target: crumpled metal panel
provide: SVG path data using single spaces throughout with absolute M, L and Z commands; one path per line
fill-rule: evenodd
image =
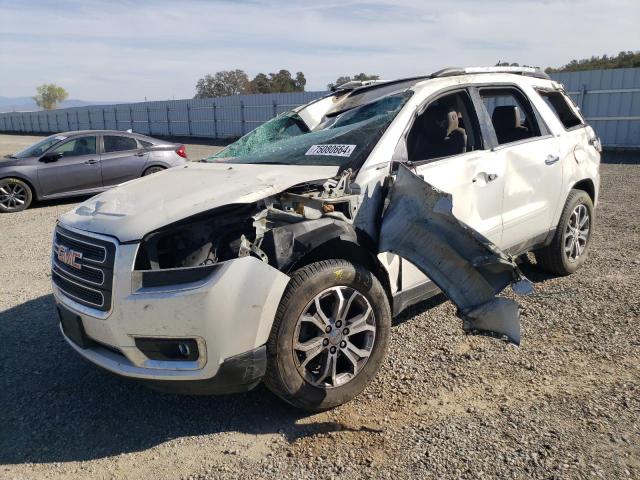
M 389 203 L 384 213 L 380 232 L 379 251 L 395 253 L 412 262 L 440 288 L 458 308 L 458 314 L 463 320 L 465 330 L 491 332 L 506 336 L 515 344 L 520 344 L 520 323 L 517 303 L 511 299 L 495 296 L 511 283 L 517 293 L 526 293 L 531 290 L 531 284 L 521 273 L 512 258 L 499 250 L 491 241 L 457 219 L 452 212 L 452 196 L 437 189 L 415 174 L 404 165 L 400 165 L 395 181 L 389 193 Z

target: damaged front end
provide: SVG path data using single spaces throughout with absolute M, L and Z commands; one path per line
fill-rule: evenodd
M 472 331 L 490 332 L 505 336 L 512 342 L 520 345 L 520 324 L 518 306 L 514 300 L 495 296 L 510 284 L 518 294 L 526 294 L 532 290 L 531 284 L 522 274 L 512 258 L 499 250 L 491 241 L 453 216 L 453 201 L 452 196 L 435 188 L 403 165 L 400 165 L 389 195 L 381 226 L 379 250 L 393 252 L 412 262 L 440 288 L 458 308 L 458 315 L 462 318 L 465 330 Z
M 176 280 L 182 279 L 182 283 L 204 278 L 213 267 L 221 262 L 247 256 L 253 256 L 281 271 L 286 272 L 303 256 L 332 239 L 338 238 L 357 243 L 355 230 L 351 224 L 358 209 L 359 197 L 358 192 L 352 191 L 352 171 L 348 169 L 340 175 L 322 182 L 306 183 L 253 203 L 229 205 L 208 211 L 147 234 L 142 240 L 135 263 L 135 270 L 145 272 L 165 271 L 174 273 Z M 150 278 L 152 274 L 142 275 L 144 287 L 144 278 Z
M 365 201 L 382 203 L 382 196 L 369 199 L 361 195 L 350 168 L 330 180 L 305 183 L 253 203 L 230 205 L 206 212 L 148 234 L 142 241 L 134 268 L 142 273 L 142 286 L 156 286 L 173 282 L 187 283 L 204 279 L 222 262 L 241 257 L 252 256 L 285 273 L 292 271 L 305 256 L 336 240 L 366 249 L 367 256 L 374 257 L 379 252 L 395 253 L 413 263 L 443 291 L 457 307 L 466 330 L 488 332 L 503 335 L 516 344 L 520 343 L 520 328 L 518 306 L 512 299 L 495 296 L 511 283 L 519 294 L 531 289 L 530 283 L 521 274 L 512 258 L 503 253 L 485 237 L 453 217 L 451 195 L 437 190 L 401 164 L 387 196 L 382 218 L 375 219 L 379 242 L 377 250 L 370 236 L 362 232 L 357 217 Z

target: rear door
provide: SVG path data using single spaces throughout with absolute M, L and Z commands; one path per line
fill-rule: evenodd
M 100 164 L 100 157 L 97 150 L 97 139 L 96 135 L 73 137 L 50 151 L 62 154 L 57 161 L 49 163 L 39 163 L 38 170 L 38 176 L 43 196 L 49 196 L 70 192 L 79 192 L 98 189 L 102 187 L 102 180 Z
M 102 136 L 101 162 L 102 166 L 102 180 L 104 186 L 113 186 L 118 184 L 141 176 L 148 157 L 149 153 L 135 138 L 126 135 L 108 134 Z
M 514 85 L 479 88 L 479 95 L 491 121 L 489 126 L 493 131 L 495 145 L 493 151 L 497 157 L 497 162 L 505 166 L 505 173 L 503 219 L 503 237 L 499 245 L 503 248 L 520 251 L 535 243 L 543 240 L 552 226 L 554 215 L 559 199 L 562 183 L 562 167 L 558 141 L 550 132 L 542 118 L 521 89 Z

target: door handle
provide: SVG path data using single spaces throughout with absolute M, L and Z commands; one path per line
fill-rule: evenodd
M 138 157 L 142 157 L 146 155 L 147 152 L 141 152 L 134 154 L 134 155 Z
M 479 183 L 483 185 L 490 182 L 495 180 L 499 177 L 497 173 L 493 173 L 479 172 L 472 180 L 473 183 Z
M 549 154 L 545 160 L 545 164 L 547 165 L 551 165 L 559 161 L 559 159 L 560 159 L 558 155 L 554 155 L 556 156 Z
M 95 159 L 91 159 L 84 162 L 86 164 L 92 165 L 98 163 L 99 160 Z

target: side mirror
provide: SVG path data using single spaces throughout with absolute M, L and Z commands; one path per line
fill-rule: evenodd
M 57 152 L 47 152 L 41 157 L 40 157 L 39 161 L 45 163 L 50 163 L 58 161 L 62 156 L 64 154 Z

